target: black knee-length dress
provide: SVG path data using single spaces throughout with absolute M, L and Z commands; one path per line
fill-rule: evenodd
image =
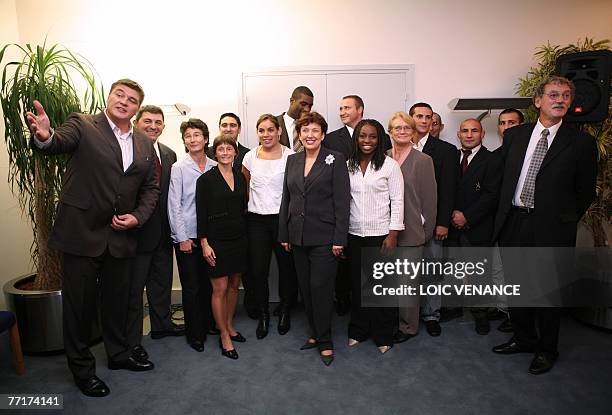
M 247 269 L 247 247 L 246 224 L 247 201 L 246 180 L 242 173 L 233 169 L 234 181 L 234 190 L 232 191 L 222 175 L 218 167 L 214 167 L 199 178 L 196 185 L 196 205 L 198 238 L 207 238 L 209 244 L 215 252 L 216 263 L 215 267 L 209 266 L 208 276 L 212 278 L 230 275 L 236 273 L 244 273 Z

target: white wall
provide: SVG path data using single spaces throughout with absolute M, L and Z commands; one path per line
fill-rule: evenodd
M 86 56 L 95 64 L 107 87 L 119 77 L 129 77 L 139 81 L 145 88 L 147 103 L 168 104 L 180 101 L 193 107 L 191 115 L 205 120 L 215 135 L 218 115 L 226 111 L 239 112 L 240 73 L 254 67 L 302 65 L 416 64 L 415 80 L 417 99 L 429 101 L 447 124 L 443 137 L 453 140 L 460 119 L 478 114 L 450 113 L 446 105 L 453 97 L 485 97 L 512 96 L 517 79 L 528 71 L 535 48 L 543 43 L 568 44 L 586 36 L 602 39 L 612 39 L 612 2 L 604 0 L 580 1 L 563 0 L 551 1 L 515 0 L 511 1 L 471 0 L 458 1 L 370 0 L 317 0 L 305 1 L 283 0 L 203 2 L 69 0 L 48 2 L 38 0 L 0 1 L 2 39 L 41 43 L 47 35 L 50 42 L 60 42 Z M 178 118 L 171 120 L 162 140 L 179 150 Z M 488 119 L 486 144 L 492 148 L 498 145 L 493 122 Z M 9 240 L 26 238 L 26 233 L 2 227 Z M 15 5 L 19 31 L 7 27 L 14 27 Z M 3 189 L 0 198 L 4 206 L 8 197 Z

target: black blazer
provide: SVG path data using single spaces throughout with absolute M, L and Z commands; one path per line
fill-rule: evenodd
M 289 138 L 287 128 L 284 121 L 284 116 L 285 112 L 283 112 L 283 113 L 277 116 L 276 117 L 277 120 L 279 124 L 282 129 L 281 135 L 279 140 L 281 144 L 286 146 L 292 149 L 292 145 L 289 144 Z
M 339 129 L 331 132 L 326 135 L 322 143 L 323 147 L 339 152 L 344 155 L 345 159 L 349 158 L 352 151 L 352 137 L 345 125 Z
M 235 169 L 232 169 L 234 180 L 234 191 L 230 190 L 217 165 L 199 177 L 196 183 L 196 194 L 197 232 L 198 238 L 207 238 L 211 240 L 230 240 L 237 239 L 246 235 L 246 221 L 247 201 L 246 180 L 243 174 Z
M 154 211 L 149 219 L 138 231 L 138 253 L 151 252 L 157 248 L 160 244 L 172 245 L 170 228 L 167 211 L 167 201 L 171 170 L 172 164 L 176 162 L 177 158 L 176 154 L 173 150 L 161 143 L 158 143 L 160 152 L 161 167 L 160 190 L 159 200 Z
M 452 227 L 450 223 L 458 182 L 461 172 L 459 161 L 459 152 L 457 148 L 451 144 L 442 140 L 434 138 L 430 136 L 427 141 L 422 151 L 433 159 L 437 188 L 437 213 L 436 226 Z
M 299 246 L 310 246 L 333 245 L 346 246 L 349 221 L 350 197 L 350 182 L 345 158 L 341 153 L 321 147 L 317 158 L 306 178 L 304 178 L 304 171 L 306 152 L 301 152 L 290 155 L 287 160 L 282 199 L 279 216 L 279 242 L 287 242 Z
M 113 215 L 129 213 L 135 216 L 141 226 L 149 219 L 157 203 L 159 192 L 156 176 L 156 156 L 151 140 L 135 128 L 133 135 L 133 162 L 124 173 L 121 149 L 104 113 L 89 115 L 73 113 L 56 130 L 50 146 L 39 151 L 50 154 L 69 153 L 70 159 L 63 179 L 62 190 L 52 233 L 49 242 L 49 247 L 74 255 L 89 257 L 101 256 L 107 249 L 114 258 L 126 258 L 135 256 L 137 248 L 137 228 L 119 232 L 110 227 Z
M 543 161 L 537 176 L 535 185 L 534 238 L 536 246 L 575 246 L 577 228 L 577 224 L 588 208 L 596 195 L 595 190 L 597 171 L 597 150 L 594 138 L 588 134 L 576 130 L 570 125 L 563 123 L 557 133 Z M 502 148 L 503 168 L 503 181 L 501 187 L 499 204 L 495 222 L 494 238 L 498 237 L 507 219 L 512 203 L 530 138 L 535 124 L 523 124 L 506 130 Z
M 449 239 L 456 241 L 463 235 L 471 244 L 481 246 L 490 244 L 493 237 L 495 213 L 497 208 L 499 191 L 502 178 L 502 166 L 501 159 L 486 148 L 482 146 L 470 162 L 466 171 L 460 178 L 457 189 L 454 209 L 463 212 L 469 227 L 459 230 L 452 226 L 449 231 Z

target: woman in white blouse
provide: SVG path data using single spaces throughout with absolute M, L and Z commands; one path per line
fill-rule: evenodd
M 260 145 L 247 153 L 243 160 L 242 170 L 247 182 L 249 196 L 248 209 L 248 236 L 249 240 L 250 276 L 259 310 L 259 320 L 255 337 L 262 339 L 267 336 L 269 328 L 269 298 L 268 273 L 272 252 L 274 251 L 279 271 L 279 295 L 281 299 L 281 307 L 288 308 L 294 294 L 288 291 L 297 285 L 294 265 L 292 255 L 284 249 L 278 241 L 278 224 L 279 212 L 282 196 L 284 175 L 287 157 L 295 152 L 279 143 L 282 130 L 276 117 L 270 114 L 264 114 L 257 120 L 256 127 Z M 282 326 L 279 321 L 279 332 L 283 335 Z M 280 314 L 288 318 L 288 310 Z M 293 280 L 294 284 L 287 284 L 289 279 Z
M 349 336 L 349 346 L 354 346 L 371 336 L 381 353 L 386 353 L 393 345 L 394 326 L 397 318 L 396 310 L 392 308 L 376 307 L 361 307 L 362 296 L 371 284 L 364 284 L 361 275 L 361 248 L 378 247 L 383 252 L 391 250 L 397 246 L 397 234 L 404 229 L 403 218 L 404 204 L 403 200 L 404 186 L 402 174 L 398 162 L 386 156 L 383 141 L 385 134 L 384 128 L 378 121 L 365 119 L 357 124 L 353 136 L 353 148 L 348 163 L 351 192 L 348 250 L 351 273 L 352 299 L 352 309 L 348 332 Z
M 168 214 L 171 231 L 171 236 L 175 245 L 176 258 L 182 289 L 182 297 L 186 336 L 188 344 L 195 350 L 199 352 L 203 351 L 207 332 L 215 329 L 211 309 L 211 296 L 212 290 L 210 281 L 206 276 L 206 265 L 197 237 L 197 228 L 195 196 L 197 179 L 205 172 L 211 169 L 217 163 L 207 157 L 205 152 L 208 146 L 209 134 L 207 125 L 199 119 L 191 119 L 181 124 L 180 130 L 187 154 L 172 166 L 168 198 Z

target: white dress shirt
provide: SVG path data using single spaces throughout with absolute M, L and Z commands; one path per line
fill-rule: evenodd
M 286 133 L 287 132 L 289 144 L 289 148 L 293 150 L 293 142 L 295 135 L 296 137 L 295 124 L 296 120 L 292 118 L 286 113 L 284 113 L 283 116 L 284 122 L 287 129 Z
M 513 205 L 523 207 L 524 205 L 520 198 L 532 157 L 538 142 L 540 140 L 542 131 L 546 128 L 538 120 L 532 132 L 525 156 L 518 182 L 515 191 L 513 201 Z M 547 138 L 548 147 L 549 149 L 562 123 L 562 120 L 560 122 L 548 128 L 549 134 Z
M 197 221 L 195 197 L 197 179 L 204 173 L 218 164 L 206 156 L 206 164 L 204 172 L 200 171 L 199 167 L 188 153 L 184 157 L 173 164 L 171 170 L 171 175 L 168 194 L 168 217 L 171 230 L 171 235 L 172 239 L 176 244 L 190 239 L 197 238 Z
M 422 152 L 424 147 L 426 144 L 429 137 L 429 133 L 427 133 L 424 137 L 415 144 L 414 143 L 413 148 L 421 152 Z
M 351 191 L 349 233 L 361 237 L 387 235 L 390 230 L 404 231 L 404 204 L 403 197 L 404 187 L 403 176 L 399 164 L 390 157 L 385 157 L 385 161 L 378 171 L 374 170 L 372 163 L 369 164 L 364 176 L 359 168 L 354 172 L 349 172 Z
M 467 159 L 468 167 L 471 162 L 476 154 L 480 149 L 483 146 L 480 144 L 475 147 L 471 149 L 471 153 L 468 157 Z M 464 155 L 463 152 L 463 146 L 460 152 L 460 163 L 462 163 Z

